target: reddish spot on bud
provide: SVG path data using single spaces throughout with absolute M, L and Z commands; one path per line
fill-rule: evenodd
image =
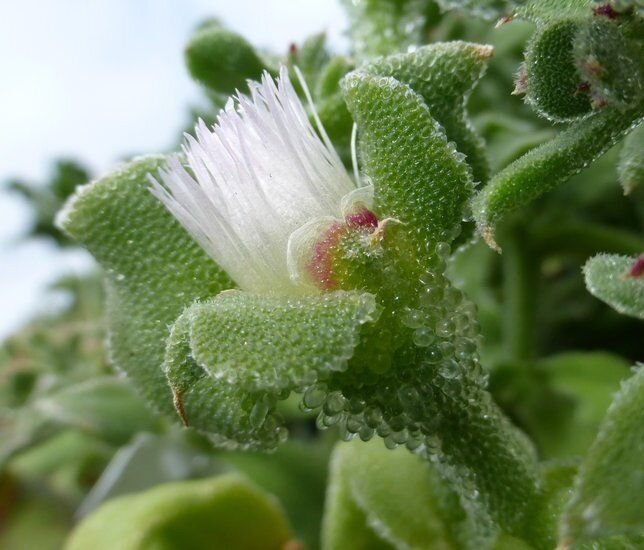
M 593 15 L 600 17 L 606 17 L 610 19 L 615 19 L 620 16 L 619 12 L 615 11 L 613 7 L 609 4 L 603 4 L 593 8 Z
M 356 229 L 360 229 L 364 228 L 373 229 L 377 228 L 378 224 L 378 220 L 374 213 L 365 208 L 354 213 L 350 214 L 345 217 L 346 224 L 350 227 Z
M 295 56 L 297 54 L 298 50 L 296 43 L 292 42 L 291 42 L 289 46 L 289 53 L 291 56 Z
M 324 290 L 333 290 L 337 288 L 338 284 L 332 275 L 333 253 L 339 244 L 342 237 L 346 234 L 347 226 L 342 223 L 334 223 L 326 232 L 321 240 L 317 242 L 314 248 L 312 257 L 306 267 L 309 274 L 316 283 L 318 287 Z
M 629 277 L 638 278 L 644 276 L 644 254 L 638 257 L 633 264 L 630 269 L 628 275 Z
M 374 213 L 365 207 L 346 216 L 344 223 L 338 222 L 330 226 L 315 246 L 310 260 L 306 266 L 308 274 L 320 289 L 330 291 L 338 288 L 339 282 L 333 278 L 333 265 L 334 255 L 341 240 L 350 230 L 365 231 L 372 235 L 378 228 L 378 220 Z

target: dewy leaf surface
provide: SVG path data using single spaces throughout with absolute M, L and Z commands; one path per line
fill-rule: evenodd
M 459 228 L 465 206 L 472 192 L 472 181 L 469 169 L 432 115 L 422 97 L 408 86 L 391 77 L 377 77 L 359 70 L 344 77 L 343 88 L 348 106 L 357 124 L 363 171 L 373 180 L 375 188 L 375 206 L 379 217 L 393 217 L 408 225 L 410 233 L 414 232 L 421 250 L 439 241 L 450 240 L 449 235 Z
M 279 550 L 284 548 L 291 538 L 290 529 L 279 506 L 272 497 L 235 475 L 228 475 L 202 480 L 164 484 L 145 492 L 118 498 L 107 502 L 85 520 L 74 530 L 65 547 L 68 550 L 85 550 L 89 548 L 96 550 L 139 550 L 180 548 L 184 550 L 198 550 L 204 548 L 215 550 Z
M 574 120 L 591 112 L 591 101 L 588 93 L 581 92 L 582 78 L 575 67 L 573 53 L 574 40 L 581 26 L 574 20 L 562 20 L 538 30 L 530 41 L 525 56 L 525 68 L 527 76 L 526 89 L 526 100 L 535 111 L 542 116 L 557 121 Z
M 608 304 L 620 313 L 644 319 L 644 276 L 631 276 L 629 273 L 637 258 L 632 257 L 615 255 L 602 254 L 590 259 L 584 267 L 586 286 L 590 293 Z
M 162 369 L 165 343 L 171 325 L 185 307 L 196 299 L 204 299 L 234 286 L 232 282 L 189 236 L 157 199 L 149 193 L 147 175 L 156 172 L 164 162 L 163 156 L 147 156 L 126 164 L 111 174 L 80 189 L 62 213 L 58 222 L 66 232 L 89 250 L 105 270 L 108 309 L 109 353 L 115 366 L 126 373 L 136 389 L 159 410 L 174 416 L 171 393 Z
M 393 55 L 376 60 L 360 69 L 376 76 L 390 76 L 407 85 L 422 97 L 428 107 L 433 118 L 441 124 L 444 129 L 448 139 L 455 142 L 458 150 L 466 156 L 476 181 L 486 181 L 488 174 L 488 167 L 483 148 L 483 142 L 469 122 L 466 112 L 466 104 L 470 94 L 478 81 L 483 75 L 493 51 L 491 46 L 456 41 L 434 44 L 422 47 L 411 53 Z
M 344 370 L 360 340 L 360 327 L 375 318 L 376 303 L 373 295 L 354 292 L 338 292 L 304 297 L 262 296 L 232 291 L 223 293 L 208 302 L 197 303 L 187 310 L 176 323 L 168 343 L 166 370 L 179 412 L 187 424 L 220 437 L 231 446 L 273 447 L 286 435 L 273 409 L 276 401 L 287 397 L 291 390 L 303 391 L 306 386 L 328 377 L 332 372 Z
M 603 422 L 598 435 L 580 469 L 561 527 L 563 541 L 572 541 L 621 534 L 641 534 L 644 529 L 644 408 L 644 368 L 640 365 L 633 376 L 623 384 L 622 388 L 615 398 Z

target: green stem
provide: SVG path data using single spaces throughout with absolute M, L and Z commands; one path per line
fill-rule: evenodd
M 504 302 L 503 311 L 503 332 L 507 359 L 521 363 L 528 362 L 535 357 L 536 349 L 536 314 L 539 282 L 538 273 L 538 268 L 531 242 L 524 228 L 516 225 L 504 233 L 502 261 Z

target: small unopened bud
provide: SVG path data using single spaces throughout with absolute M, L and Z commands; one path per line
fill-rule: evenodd
M 632 278 L 638 278 L 644 276 L 644 254 L 641 254 L 635 261 L 631 267 L 629 271 L 628 276 Z

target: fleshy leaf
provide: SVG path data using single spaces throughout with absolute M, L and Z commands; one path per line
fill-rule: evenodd
M 641 534 L 644 529 L 644 473 L 643 468 L 644 442 L 644 369 L 640 364 L 632 378 L 625 382 L 613 402 L 603 422 L 598 435 L 581 467 L 561 525 L 561 535 L 564 542 L 622 534 Z
M 492 178 L 489 183 L 474 199 L 472 207 L 475 220 L 481 234 L 492 247 L 497 247 L 494 238 L 494 226 L 507 214 L 527 204 L 541 195 L 566 181 L 608 150 L 612 145 L 635 125 L 642 116 L 642 110 L 637 108 L 625 110 L 606 108 L 596 114 L 574 123 L 550 141 L 530 151 L 512 163 Z
M 213 22 L 198 30 L 191 39 L 185 50 L 185 58 L 188 69 L 193 78 L 211 90 L 227 96 L 233 94 L 237 90 L 247 90 L 246 79 L 259 80 L 266 66 L 250 44 L 241 36 Z
M 636 188 L 644 186 L 644 125 L 641 124 L 626 137 L 620 156 L 618 171 L 619 179 L 625 194 L 629 194 Z
M 346 368 L 360 337 L 360 326 L 375 319 L 375 301 L 372 295 L 353 292 L 339 292 L 304 297 L 262 296 L 233 291 L 223 293 L 208 302 L 196 303 L 177 320 L 168 343 L 165 369 L 174 394 L 177 410 L 185 423 L 213 435 L 218 442 L 230 446 L 272 448 L 286 436 L 281 420 L 274 410 L 276 401 L 287 397 L 292 390 L 302 391 L 308 385 Z
M 631 275 L 631 270 L 637 259 L 633 257 L 615 255 L 601 254 L 589 260 L 584 267 L 585 280 L 587 289 L 595 296 L 608 304 L 620 313 L 644 319 L 644 276 Z
M 428 107 L 421 96 L 408 86 L 391 77 L 377 77 L 358 70 L 346 76 L 343 82 L 345 98 L 358 127 L 359 140 L 363 169 L 375 185 L 375 208 L 380 217 L 393 217 L 410 226 L 421 250 L 440 241 L 447 241 L 459 230 L 465 206 L 472 192 L 472 180 L 469 170 L 462 157 L 448 141 L 442 128 L 431 115 Z
M 526 101 L 541 115 L 552 120 L 561 121 L 579 118 L 591 112 L 591 102 L 588 92 L 582 90 L 582 78 L 575 66 L 573 54 L 574 41 L 581 26 L 578 22 L 571 20 L 560 20 L 537 31 L 532 39 L 525 56 L 526 86 Z
M 465 543 L 465 547 L 474 547 L 466 515 L 459 504 L 458 497 L 447 488 L 430 465 L 402 449 L 390 451 L 376 441 L 369 443 L 355 442 L 338 444 L 332 457 L 330 479 L 322 536 L 325 548 L 337 550 L 354 548 L 352 530 L 356 529 L 358 533 L 366 531 L 395 548 L 461 548 L 461 542 Z M 355 525 L 362 515 L 364 525 Z M 355 523 L 347 521 L 347 516 L 355 518 Z
M 487 181 L 488 169 L 482 141 L 468 120 L 465 108 L 469 95 L 486 70 L 488 62 L 494 51 L 491 46 L 456 41 L 434 44 L 420 48 L 412 53 L 398 54 L 376 60 L 360 69 L 368 73 L 379 76 L 390 76 L 407 85 L 422 97 L 428 107 L 432 117 L 442 125 L 448 139 L 455 142 L 458 150 L 466 155 L 468 163 L 472 168 L 475 181 Z
M 291 538 L 290 530 L 281 509 L 272 497 L 234 475 L 230 475 L 203 480 L 165 484 L 145 492 L 108 501 L 85 520 L 73 531 L 65 546 L 66 550 L 84 550 L 88 548 L 103 550 L 118 548 L 122 550 L 141 550 L 153 548 L 181 548 L 187 550 L 207 548 L 215 550 L 278 550 L 285 547 Z
M 148 174 L 157 171 L 164 162 L 163 156 L 147 156 L 126 164 L 111 174 L 79 189 L 57 221 L 66 232 L 89 250 L 105 270 L 108 310 L 109 350 L 112 361 L 118 369 L 126 373 L 134 386 L 157 409 L 174 417 L 171 392 L 162 369 L 165 342 L 171 325 L 185 307 L 196 299 L 212 296 L 224 289 L 234 287 L 233 283 L 188 235 L 173 217 L 149 191 Z

